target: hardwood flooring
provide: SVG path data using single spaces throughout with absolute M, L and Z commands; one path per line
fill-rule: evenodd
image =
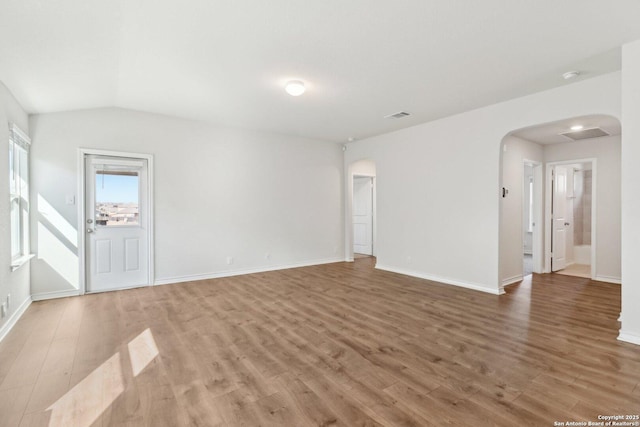
M 556 272 L 558 274 L 581 277 L 586 278 L 591 278 L 591 266 L 583 264 L 571 264 L 564 269 Z
M 553 426 L 555 421 L 597 421 L 598 415 L 633 414 L 640 413 L 640 347 L 617 341 L 620 286 L 566 276 L 533 274 L 528 281 L 508 287 L 507 295 L 495 296 L 373 269 L 374 258 L 362 258 L 353 263 L 341 263 L 196 282 L 107 293 L 33 303 L 11 333 L 0 345 L 0 426 L 141 426 L 371 426 L 512 425 Z

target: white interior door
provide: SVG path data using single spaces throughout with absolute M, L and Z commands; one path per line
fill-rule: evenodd
M 354 177 L 353 184 L 353 231 L 354 253 L 373 255 L 373 178 L 369 177 Z
M 85 214 L 86 258 L 85 262 L 87 275 L 86 292 L 95 292 L 149 285 L 149 226 L 148 167 L 146 159 L 140 159 L 90 155 L 85 155 Z
M 553 234 L 552 239 L 552 271 L 557 271 L 566 268 L 566 254 L 567 228 L 569 224 L 567 221 L 566 211 L 567 199 L 567 188 L 568 168 L 564 166 L 554 166 L 553 187 L 552 216 L 553 220 L 552 230 Z

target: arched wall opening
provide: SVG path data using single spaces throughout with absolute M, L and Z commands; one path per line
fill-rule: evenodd
M 556 270 L 568 275 L 572 265 L 588 264 L 590 270 L 582 276 L 596 280 L 617 283 L 621 281 L 621 236 L 620 227 L 621 205 L 620 201 L 621 125 L 617 118 L 607 115 L 587 115 L 522 128 L 507 133 L 501 142 L 500 148 L 499 275 L 501 287 L 521 281 L 526 275 L 526 266 L 522 261 L 523 254 L 527 249 L 527 229 L 531 232 L 533 245 L 533 273 L 545 273 Z M 553 173 L 566 180 L 565 194 L 555 191 Z M 524 199 L 528 195 L 526 177 L 527 164 L 531 166 L 533 191 L 529 200 Z M 556 223 L 552 217 L 553 197 L 562 197 L 556 200 Z M 560 215 L 560 201 L 566 202 L 566 218 Z M 560 248 L 566 248 L 566 266 L 562 264 Z M 531 201 L 534 209 L 526 212 L 527 201 Z M 589 195 L 583 191 L 587 176 Z M 554 236 L 556 245 L 555 262 L 553 258 Z M 566 237 L 565 243 L 557 236 Z M 570 130 L 580 125 L 582 129 Z

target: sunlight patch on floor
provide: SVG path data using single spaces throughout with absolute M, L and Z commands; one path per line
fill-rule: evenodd
M 133 375 L 137 376 L 159 353 L 154 339 L 149 327 L 145 331 L 129 342 L 128 347 Z
M 117 352 L 59 399 L 47 409 L 51 414 L 48 427 L 64 427 L 69 426 L 90 427 L 102 414 L 124 391 L 125 387 L 122 369 L 122 356 Z M 128 343 L 128 348 L 133 376 L 138 376 L 159 353 L 158 349 L 150 329 L 148 328 Z
M 124 385 L 121 367 L 121 357 L 119 351 L 91 373 L 47 409 L 52 411 L 49 423 L 50 427 L 74 426 L 87 427 L 97 420 L 100 416 L 116 399 L 124 390 Z

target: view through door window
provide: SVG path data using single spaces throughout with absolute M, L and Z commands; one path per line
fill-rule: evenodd
M 95 220 L 97 226 L 116 226 L 139 225 L 139 173 L 136 171 L 114 171 L 104 170 L 96 172 L 96 209 Z

